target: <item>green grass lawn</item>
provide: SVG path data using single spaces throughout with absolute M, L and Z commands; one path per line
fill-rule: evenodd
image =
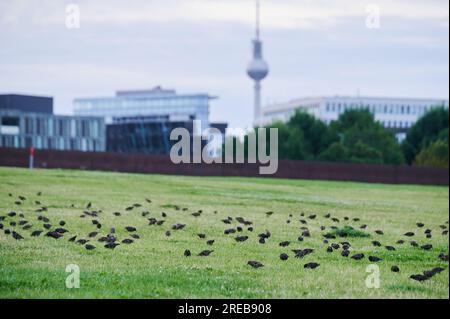
M 448 254 L 449 235 L 443 235 L 439 225 L 448 226 L 449 210 L 449 187 L 414 186 L 247 178 L 216 178 L 126 174 L 57 170 L 33 170 L 0 168 L 0 216 L 5 216 L 0 234 L 0 298 L 449 298 L 448 263 L 437 258 L 441 252 Z M 350 241 L 352 254 L 363 253 L 367 257 L 359 261 L 341 256 L 341 249 L 328 254 L 322 235 L 333 230 L 332 225 L 339 227 L 352 226 L 362 237 L 334 238 L 330 242 Z M 92 210 L 101 211 L 97 219 L 103 226 L 98 236 L 90 241 L 97 249 L 88 252 L 84 246 L 67 241 L 70 237 L 85 238 L 95 229 L 91 217 L 79 218 L 90 201 Z M 119 241 L 130 237 L 125 226 L 135 226 L 140 237 L 131 245 L 120 244 L 115 250 L 106 249 L 97 239 L 114 227 Z M 31 231 L 43 228 L 43 222 L 36 220 L 39 215 L 47 216 L 54 229 L 62 219 L 69 232 L 57 240 L 46 236 L 30 237 Z M 241 235 L 250 236 L 246 242 L 236 242 L 233 235 L 224 235 L 223 230 L 239 226 L 235 219 L 230 226 L 221 222 L 229 216 L 234 218 L 240 216 L 253 222 L 254 232 L 248 232 L 245 226 Z M 369 254 L 384 259 L 379 263 L 381 284 L 379 289 L 368 289 L 365 284 Z M 71 263 L 80 267 L 80 289 L 66 289 L 66 267 Z M 443 272 L 424 282 L 413 281 L 409 276 L 438 266 L 445 268 Z M 314 248 L 315 252 L 301 259 L 295 258 L 291 249 Z M 8 223 L 26 218 L 33 227 L 27 231 L 18 225 L 13 227 Z M 409 240 L 416 240 L 420 245 L 431 243 L 434 247 L 429 251 L 412 247 Z M 297 241 L 302 226 L 308 227 L 312 235 L 301 242 Z M 257 235 L 268 229 L 272 235 L 264 245 L 259 243 Z M 396 247 L 395 252 L 371 245 L 372 240 Z M 3 232 L 7 227 L 25 237 L 18 241 Z M 147 225 L 150 217 L 166 220 L 163 226 Z M 176 223 L 187 224 L 183 230 L 171 230 L 170 238 L 164 234 Z M 264 263 L 264 268 L 254 269 L 246 264 L 250 259 Z M 198 253 L 206 249 L 215 250 L 209 257 L 198 257 Z M 303 268 L 310 261 L 321 265 L 313 270 Z M 7 216 L 10 211 L 25 214 L 24 218 Z M 143 206 L 129 211 L 124 210 L 135 202 Z M 20 205 L 15 204 L 20 194 L 28 198 Z M 339 219 L 339 224 L 324 217 L 328 213 Z M 428 227 L 434 236 L 428 240 L 423 233 Z M 49 210 L 43 213 L 34 212 L 44 204 Z M 280 261 L 280 253 L 288 253 L 288 261 Z M 291 241 L 290 247 L 279 247 L 281 241 Z M 390 272 L 393 265 L 400 266 L 400 273 Z M 186 248 L 193 252 L 191 257 L 182 256 Z M 199 218 L 190 214 L 199 210 L 204 210 Z M 409 239 L 402 234 L 413 231 L 415 236 Z M 206 244 L 208 239 L 215 239 L 213 247 Z M 418 228 L 416 222 L 424 222 L 426 227 Z M 206 239 L 199 239 L 198 233 L 206 233 Z M 374 234 L 377 229 L 384 230 L 384 235 Z M 361 224 L 368 224 L 367 230 L 360 230 Z M 400 239 L 407 240 L 403 245 L 395 243 Z M 146 218 L 141 215 L 143 211 L 151 212 Z M 121 212 L 123 216 L 115 217 L 112 212 Z M 312 214 L 318 215 L 313 221 L 307 217 Z M 271 217 L 266 216 L 266 211 L 274 211 Z M 307 225 L 300 224 L 300 219 L 306 219 Z M 41 200 L 41 206 L 34 203 Z

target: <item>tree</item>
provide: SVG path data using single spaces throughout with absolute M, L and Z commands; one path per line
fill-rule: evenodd
M 432 167 L 445 168 L 449 168 L 449 146 L 448 141 L 438 140 L 426 148 L 421 151 L 416 157 L 414 161 L 414 165 L 419 166 Z
M 341 152 L 341 155 L 347 153 L 347 159 L 344 161 L 362 163 L 373 163 L 394 164 L 399 165 L 404 163 L 404 158 L 399 144 L 398 144 L 393 132 L 384 128 L 379 122 L 375 121 L 373 114 L 368 110 L 348 110 L 339 116 L 338 120 L 331 123 L 330 127 L 331 131 L 331 135 L 339 136 L 339 142 L 342 146 L 342 150 L 346 150 L 346 152 Z M 329 150 L 320 157 L 329 157 Z
M 403 152 L 407 163 L 411 164 L 420 152 L 438 140 L 448 141 L 449 115 L 449 111 L 443 107 L 439 107 L 427 112 L 423 117 L 419 119 L 415 125 L 411 127 L 407 134 L 406 138 L 402 145 Z

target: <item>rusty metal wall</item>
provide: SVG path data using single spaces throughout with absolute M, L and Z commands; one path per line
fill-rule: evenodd
M 152 156 L 111 153 L 92 153 L 71 151 L 37 150 L 35 158 L 35 167 L 108 171 L 178 175 L 207 176 L 237 176 L 321 180 L 351 181 L 375 183 L 400 184 L 449 185 L 449 169 L 415 167 L 362 164 L 356 164 L 321 162 L 312 162 L 280 160 L 277 174 L 268 176 L 259 175 L 259 164 L 182 164 L 174 165 L 167 156 Z M 0 166 L 28 167 L 28 149 L 0 148 Z

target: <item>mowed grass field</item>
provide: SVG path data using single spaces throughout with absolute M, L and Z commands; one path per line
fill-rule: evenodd
M 335 182 L 246 178 L 213 178 L 149 175 L 57 170 L 33 170 L 0 168 L 0 216 L 6 216 L 3 221 L 4 229 L 0 231 L 0 298 L 449 298 L 448 263 L 437 258 L 440 253 L 448 254 L 449 236 L 443 234 L 440 225 L 448 226 L 449 210 L 449 187 L 388 185 Z M 368 225 L 364 232 L 371 236 L 360 238 L 337 238 L 329 243 L 347 241 L 351 244 L 351 254 L 364 253 L 366 258 L 358 261 L 341 256 L 341 249 L 330 253 L 326 251 L 323 235 L 335 227 L 351 226 L 358 230 L 363 223 Z M 96 240 L 114 227 L 119 240 L 131 238 L 125 226 L 135 226 L 140 237 L 131 245 L 121 244 L 112 251 Z M 59 239 L 47 238 L 44 231 L 38 238 L 29 236 L 33 230 L 45 230 L 37 219 L 39 215 L 48 217 L 53 228 L 63 219 L 69 232 Z M 366 267 L 372 263 L 366 257 L 370 255 L 380 257 L 380 289 L 366 288 Z M 66 289 L 66 267 L 71 263 L 80 267 L 80 289 Z M 253 222 L 254 232 L 245 229 L 239 234 L 224 235 L 224 229 L 238 227 L 237 216 Z M 435 267 L 446 268 L 443 272 L 424 282 L 417 282 L 408 277 Z M 84 246 L 67 240 L 74 235 L 87 239 L 97 248 L 88 252 Z M 313 248 L 315 252 L 300 259 L 295 257 L 291 249 Z M 100 211 L 97 218 L 80 218 L 90 201 L 93 205 L 88 211 Z M 26 219 L 33 228 L 24 231 L 20 225 L 10 226 L 8 222 Z M 259 244 L 257 235 L 268 230 L 273 234 L 265 244 Z M 300 227 L 308 227 L 312 236 L 298 242 Z M 24 240 L 16 240 L 3 232 L 8 227 L 23 236 Z M 421 245 L 429 243 L 434 247 L 428 251 L 409 245 L 411 239 Z M 262 268 L 254 269 L 247 264 L 251 259 L 265 264 Z M 162 226 L 148 225 L 151 217 L 165 221 Z M 307 262 L 316 262 L 321 265 L 314 270 L 303 268 Z M 208 257 L 196 256 L 205 248 L 215 251 Z M 183 230 L 170 230 L 174 223 L 187 224 Z M 246 235 L 250 238 L 244 242 L 236 242 L 235 235 Z M 128 212 L 124 209 L 135 203 L 143 205 Z M 428 240 L 423 233 L 428 227 L 434 236 Z M 98 219 L 103 229 L 97 230 L 91 219 Z M 10 211 L 24 214 L 24 218 L 8 216 Z M 221 222 L 229 216 L 234 219 L 229 226 Z M 288 253 L 289 259 L 283 262 L 279 257 L 281 253 Z M 98 230 L 97 238 L 88 238 L 88 233 Z M 49 207 L 47 212 L 34 212 L 41 206 Z M 15 204 L 19 196 L 27 197 L 20 205 Z M 390 272 L 393 265 L 400 267 L 400 273 Z M 288 247 L 279 247 L 281 241 L 291 241 Z M 189 258 L 182 255 L 187 248 L 193 253 Z M 407 232 L 414 232 L 415 236 L 409 239 L 403 235 Z M 395 251 L 385 250 L 384 245 L 395 246 Z M 383 246 L 375 247 L 370 243 L 379 240 Z M 208 239 L 216 240 L 212 246 L 205 244 Z M 205 233 L 206 239 L 198 238 L 197 233 Z M 203 210 L 198 218 L 190 214 Z M 324 217 L 328 213 L 340 222 Z M 418 228 L 416 222 L 423 222 L 426 226 Z M 382 230 L 384 235 L 376 235 L 374 230 Z M 122 212 L 121 217 L 114 216 L 112 212 Z M 402 245 L 395 243 L 401 239 L 407 242 Z M 265 213 L 269 211 L 275 212 L 270 218 Z M 318 216 L 313 220 L 307 217 L 313 214 Z M 307 224 L 300 224 L 300 219 L 306 220 Z M 147 210 L 148 216 L 141 216 Z

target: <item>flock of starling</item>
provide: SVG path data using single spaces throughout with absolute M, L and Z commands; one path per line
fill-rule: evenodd
M 23 240 L 27 237 L 38 237 L 42 235 L 57 240 L 67 240 L 71 243 L 82 246 L 87 250 L 91 251 L 101 247 L 106 249 L 113 250 L 120 245 L 130 245 L 139 240 L 138 227 L 129 225 L 125 227 L 126 238 L 119 238 L 114 227 L 103 227 L 101 220 L 105 212 L 93 209 L 92 203 L 88 203 L 82 211 L 79 217 L 91 225 L 92 231 L 83 235 L 72 233 L 64 220 L 52 221 L 48 215 L 48 207 L 42 204 L 40 200 L 34 200 L 35 209 L 32 216 L 33 221 L 27 220 L 24 213 L 11 211 L 4 215 L 0 215 L 0 229 L 7 235 L 18 241 Z M 338 253 L 344 258 L 348 258 L 355 261 L 367 260 L 373 263 L 382 262 L 382 258 L 353 249 L 347 232 L 336 226 L 341 223 L 340 219 L 329 214 L 323 216 L 301 213 L 299 221 L 299 234 L 295 241 L 287 240 L 279 242 L 278 246 L 285 251 L 279 255 L 280 262 L 285 262 L 292 256 L 297 259 L 302 259 L 307 256 L 313 256 L 317 249 L 310 248 L 294 249 L 287 249 L 292 246 L 301 245 L 312 236 L 312 232 L 308 225 L 321 219 L 325 225 L 320 225 L 321 237 L 325 251 L 330 254 Z M 217 221 L 224 225 L 223 236 L 232 237 L 236 243 L 244 244 L 248 241 L 255 241 L 264 246 L 273 236 L 269 230 L 254 235 L 254 222 L 241 217 L 228 217 Z M 406 231 L 402 237 L 396 241 L 395 245 L 399 246 L 408 244 L 415 248 L 425 251 L 431 251 L 433 246 L 430 242 L 436 232 L 429 228 L 422 222 L 418 222 L 414 230 Z M 161 218 L 149 217 L 150 211 L 143 211 L 142 204 L 136 203 L 124 208 L 126 212 L 141 210 L 140 215 L 146 226 L 159 227 L 165 227 L 165 236 L 170 237 L 174 231 L 181 231 L 186 228 L 188 224 L 176 223 L 166 227 L 165 224 L 168 214 L 161 211 Z M 416 281 L 425 281 L 444 271 L 443 267 L 438 266 L 419 274 L 413 274 L 409 277 Z M 374 240 L 370 243 L 375 247 L 392 252 L 397 251 L 394 245 L 383 244 L 378 240 Z M 197 233 L 196 238 L 205 242 L 208 247 L 213 247 L 217 240 L 208 237 L 205 233 Z M 202 216 L 202 209 L 191 213 L 188 209 L 173 205 L 175 211 L 182 211 L 194 218 Z M 356 230 L 349 223 L 360 223 L 360 218 L 343 217 L 347 229 Z M 430 256 L 431 260 L 435 260 L 440 263 L 449 261 L 448 254 L 442 252 L 437 256 Z M 9 194 L 18 208 L 28 199 L 21 195 L 16 197 Z M 448 236 L 448 220 L 439 226 L 440 236 Z M 255 260 L 249 260 L 247 266 L 257 269 L 265 266 L 262 262 Z M 207 257 L 215 252 L 212 248 L 193 253 L 202 257 Z M 302 266 L 306 269 L 317 269 L 321 265 L 316 262 L 308 262 Z M 372 232 L 380 241 L 384 234 L 383 230 L 377 229 Z M 398 265 L 391 265 L 391 272 L 396 273 L 402 272 Z M 194 255 L 188 248 L 182 254 L 187 258 Z M 290 213 L 286 223 L 290 225 L 295 217 Z M 112 216 L 118 218 L 122 216 L 122 212 L 113 212 Z M 368 224 L 362 224 L 357 228 L 364 230 L 368 228 Z M 270 218 L 275 213 L 271 211 L 266 213 L 266 218 Z M 146 205 L 153 202 L 149 199 L 145 199 Z M 39 192 L 35 195 L 39 197 L 43 194 Z M 419 240 L 428 241 L 419 243 Z

